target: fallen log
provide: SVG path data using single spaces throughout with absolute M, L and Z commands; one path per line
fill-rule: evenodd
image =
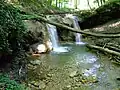
M 106 45 L 101 44 L 97 44 L 98 46 L 110 49 L 114 51 L 120 52 L 120 48 L 113 46 L 112 46 L 105 44 Z
M 65 25 L 58 23 L 50 21 L 40 16 L 36 15 L 24 15 L 22 16 L 23 18 L 21 19 L 26 20 L 35 20 L 40 22 L 44 22 L 54 25 L 58 27 L 61 27 L 71 31 L 74 32 L 83 34 L 96 37 L 110 38 L 116 38 L 120 37 L 120 34 L 101 34 L 90 32 L 86 31 L 88 32 L 84 31 L 83 31 L 79 29 L 75 29 Z M 63 28 L 63 30 L 64 30 L 64 29 Z
M 78 12 L 73 11 L 75 12 L 56 12 L 52 11 L 54 12 L 50 12 L 40 13 L 43 15 L 61 15 L 70 14 L 74 14 Z
M 111 54 L 116 55 L 120 57 L 120 53 L 109 49 L 107 48 L 105 48 L 98 46 L 87 44 L 85 45 L 89 48 L 97 49 L 98 50 L 107 52 Z
M 120 45 L 119 45 L 112 43 L 107 43 L 107 45 L 108 45 L 119 48 L 120 50 Z

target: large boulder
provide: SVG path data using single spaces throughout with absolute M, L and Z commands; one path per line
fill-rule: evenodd
M 47 38 L 46 36 L 48 35 L 46 35 L 47 31 L 45 25 L 45 23 L 41 23 L 37 21 L 33 20 L 26 20 L 24 21 L 27 28 L 28 35 L 27 33 L 26 37 L 27 39 L 29 44 L 33 44 L 37 42 L 40 42 L 40 40 L 42 44 L 43 41 L 45 36 Z
M 39 43 L 36 43 L 30 46 L 30 52 L 33 54 L 38 54 L 47 53 L 51 51 L 52 51 L 53 47 L 52 48 L 52 43 L 49 41 L 44 42 L 43 44 Z
M 27 49 L 28 50 L 30 49 L 28 48 L 32 45 L 36 44 L 37 43 L 42 44 L 46 41 L 48 41 L 49 37 L 48 32 L 46 27 L 46 23 L 39 22 L 35 20 L 24 20 L 27 30 L 27 33 L 24 37 L 26 41 L 25 41 Z

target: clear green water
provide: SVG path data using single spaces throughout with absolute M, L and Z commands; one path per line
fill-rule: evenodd
M 72 44 L 66 44 L 62 46 L 68 47 L 69 51 L 69 52 L 62 53 L 58 53 L 52 52 L 49 54 L 47 54 L 43 55 L 39 58 L 34 59 L 34 61 L 38 60 L 42 63 L 40 65 L 36 65 L 36 67 L 34 70 L 30 69 L 28 73 L 28 81 L 30 82 L 34 80 L 34 81 L 38 81 L 41 80 L 40 76 L 41 77 L 45 77 L 45 79 L 42 79 L 46 84 L 46 87 L 42 90 L 120 90 L 120 81 L 117 81 L 116 78 L 120 78 L 120 69 L 119 65 L 116 65 L 110 62 L 109 58 L 104 55 L 96 55 L 96 54 L 89 51 L 88 50 L 85 46 L 81 45 L 83 46 Z M 76 77 L 74 74 L 72 78 L 70 76 L 73 71 L 73 73 L 76 72 Z M 51 74 L 51 76 L 52 77 L 48 78 L 47 74 Z M 33 61 L 33 57 L 31 60 Z M 45 82 L 50 81 L 47 83 Z M 51 80 L 48 80 L 49 78 Z M 39 75 L 42 74 L 44 75 Z M 69 85 L 69 89 L 68 87 Z M 95 81 L 97 82 L 94 82 Z

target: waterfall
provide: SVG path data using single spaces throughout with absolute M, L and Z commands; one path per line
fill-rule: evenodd
M 79 20 L 77 16 L 73 16 L 72 14 L 66 14 L 66 17 L 72 18 L 73 22 L 73 27 L 76 29 L 80 29 L 80 27 L 78 23 L 78 19 Z M 75 33 L 75 38 L 76 44 L 86 44 L 81 41 L 81 34 L 79 33 Z
M 53 25 L 49 24 L 47 25 L 48 27 L 48 31 L 51 39 L 52 45 L 54 48 L 58 48 L 59 46 L 58 41 L 58 37 L 56 27 Z
M 59 52 L 57 53 L 62 52 L 68 52 L 68 47 L 64 47 L 60 46 L 59 42 L 58 37 L 56 26 L 49 24 L 47 24 L 47 28 L 49 33 L 50 39 L 52 43 L 54 53 L 55 52 Z
M 73 25 L 75 29 L 80 29 L 80 27 L 78 23 L 78 18 L 76 16 L 72 16 L 73 20 Z M 81 34 L 79 33 L 75 33 L 75 36 L 76 44 L 84 44 L 81 40 Z

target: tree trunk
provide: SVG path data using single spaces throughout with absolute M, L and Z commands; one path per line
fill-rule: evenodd
M 56 6 L 57 8 L 58 1 L 59 0 L 56 0 Z
M 97 44 L 97 46 L 99 46 L 110 49 L 114 51 L 120 52 L 120 48 L 114 46 L 110 46 L 109 44 L 102 45 L 104 44 Z
M 54 25 L 58 27 L 61 27 L 71 31 L 74 32 L 83 34 L 96 37 L 110 38 L 116 38 L 120 37 L 120 34 L 101 34 L 89 32 L 83 31 L 79 29 L 75 29 L 65 25 L 58 23 L 50 21 L 40 16 L 34 15 L 23 15 L 23 20 L 35 20 L 40 22 L 44 22 Z M 64 29 L 63 28 L 63 30 L 64 30 Z
M 59 1 L 59 9 L 60 7 L 60 0 Z
M 87 0 L 88 5 L 90 9 L 91 11 L 92 9 L 90 5 L 89 0 Z
M 105 3 L 107 1 L 103 0 L 104 5 Z
M 99 0 L 96 0 L 96 1 L 98 5 L 99 8 L 100 5 Z
M 75 0 L 74 3 L 75 9 L 77 9 L 77 0 Z
M 103 5 L 103 0 L 100 0 L 101 6 Z
M 48 0 L 49 5 L 51 6 L 52 4 L 52 0 Z
M 98 46 L 87 44 L 86 45 L 87 47 L 95 49 L 102 51 L 107 52 L 111 54 L 116 55 L 120 57 L 120 53 L 109 49 L 107 48 L 105 48 Z

